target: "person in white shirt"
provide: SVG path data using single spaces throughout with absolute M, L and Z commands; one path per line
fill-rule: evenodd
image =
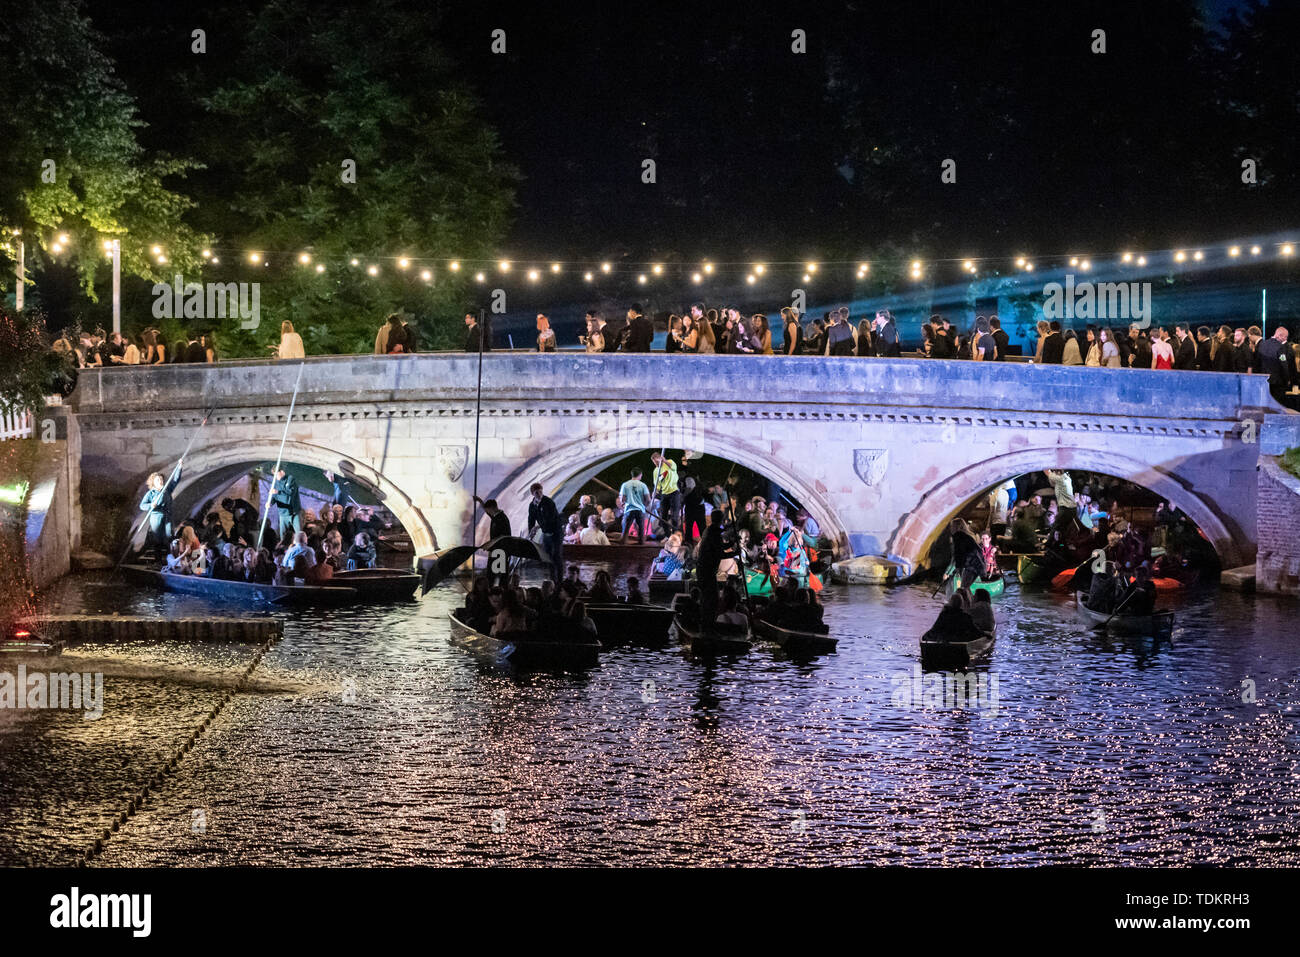
M 286 320 L 281 323 L 282 336 L 279 345 L 275 348 L 277 359 L 305 359 L 305 352 L 301 336 L 295 332 L 291 322 Z
M 597 545 L 606 546 L 610 544 L 609 539 L 600 527 L 599 519 L 595 514 L 588 517 L 587 527 L 581 532 L 579 543 L 583 545 Z

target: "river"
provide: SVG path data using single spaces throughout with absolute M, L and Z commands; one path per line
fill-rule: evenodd
M 585 674 L 515 674 L 486 667 L 449 642 L 446 617 L 459 588 L 453 582 L 408 605 L 287 613 L 285 634 L 152 801 L 117 832 L 93 862 L 102 866 L 273 865 L 788 865 L 843 864 L 980 865 L 1297 865 L 1300 861 L 1295 794 L 1300 778 L 1300 644 L 1295 602 L 1206 590 L 1182 597 L 1172 643 L 1101 637 L 1082 628 L 1065 596 L 1011 586 L 997 606 L 1001 632 L 984 674 L 991 694 L 976 707 L 928 707 L 914 696 L 919 637 L 940 609 L 928 587 L 827 589 L 826 618 L 840 640 L 838 653 L 799 663 L 762 644 L 742 659 L 710 663 L 693 660 L 678 649 L 613 648 Z M 104 674 L 104 714 L 96 721 L 71 711 L 0 711 L 0 865 L 72 864 L 235 682 L 257 649 L 250 644 L 137 643 L 74 646 L 44 667 Z M 67 577 L 50 597 L 45 610 L 183 615 L 217 611 L 200 600 L 102 582 L 103 574 Z

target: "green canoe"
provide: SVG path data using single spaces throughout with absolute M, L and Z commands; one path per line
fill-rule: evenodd
M 998 578 L 988 581 L 977 579 L 970 586 L 972 593 L 979 591 L 984 591 L 988 593 L 991 601 L 1002 595 L 1005 588 L 1005 577 L 1000 575 Z M 959 581 L 955 573 L 955 567 L 950 565 L 946 572 L 947 582 L 945 593 L 950 596 L 956 592 L 959 585 Z

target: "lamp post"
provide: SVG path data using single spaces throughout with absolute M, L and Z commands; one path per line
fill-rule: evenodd
M 25 247 L 20 230 L 14 230 L 17 237 L 16 278 L 15 302 L 16 310 L 21 311 L 24 307 Z
M 120 314 L 121 299 L 120 294 L 120 239 L 112 239 L 110 251 L 112 263 L 112 329 L 115 334 L 121 334 Z

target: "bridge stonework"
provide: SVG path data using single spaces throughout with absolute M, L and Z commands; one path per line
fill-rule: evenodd
M 1213 542 L 1226 568 L 1255 560 L 1257 468 L 1262 432 L 1294 431 L 1269 397 L 1264 376 L 902 359 L 496 353 L 482 361 L 481 417 L 476 417 L 479 357 L 462 354 L 340 357 L 84 371 L 69 402 L 81 437 L 81 496 L 85 543 L 107 549 L 127 531 L 149 472 L 170 469 L 210 406 L 216 409 L 187 460 L 177 505 L 191 510 L 254 465 L 275 461 L 300 365 L 301 383 L 284 453 L 286 462 L 337 470 L 373 488 L 411 534 L 418 555 L 467 540 L 477 426 L 479 496 L 497 498 L 517 529 L 524 527 L 529 484 L 539 480 L 560 504 L 601 468 L 636 450 L 685 447 L 728 458 L 773 479 L 812 512 L 835 541 L 837 556 L 888 555 L 914 569 L 949 518 L 969 501 L 1012 475 L 1051 466 L 1102 472 L 1142 484 L 1184 509 Z

